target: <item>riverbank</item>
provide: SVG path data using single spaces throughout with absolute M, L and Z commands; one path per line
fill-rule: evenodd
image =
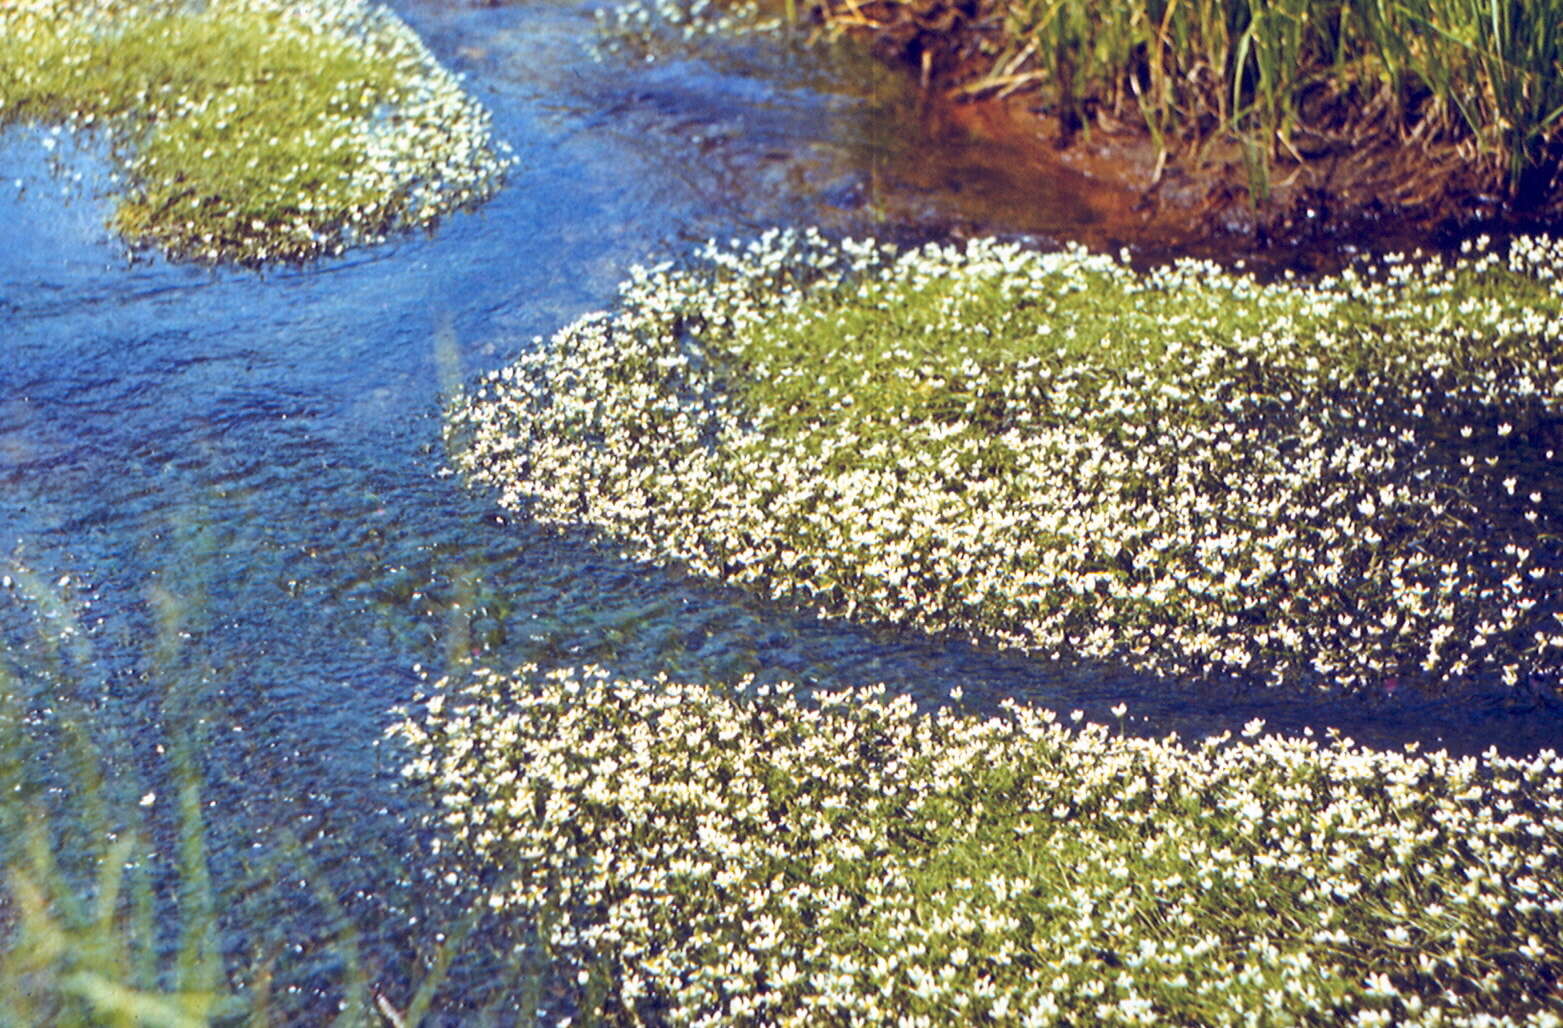
M 801 7 L 801 18 L 829 32 L 858 34 L 888 61 L 905 67 L 935 102 L 972 103 L 989 110 L 969 116 L 1011 140 L 1037 140 L 1056 152 L 1059 163 L 1135 193 L 1146 224 L 1181 227 L 1189 234 L 1240 236 L 1275 243 L 1374 235 L 1387 225 L 1437 238 L 1483 229 L 1533 228 L 1563 221 L 1558 109 L 1563 106 L 1563 37 L 1555 4 L 1542 0 L 1507 6 L 1491 19 L 1477 6 L 1431 1 L 1398 7 L 1308 0 L 1261 6 L 1242 0 L 1207 0 L 1184 4 L 1129 3 L 1102 9 L 1083 3 L 1038 4 L 1020 0 L 986 0 L 959 4 L 936 0 L 816 0 Z
M 965 139 L 991 153 L 1011 153 L 1014 168 L 1041 181 L 1066 173 L 1082 179 L 1104 213 L 1103 227 L 1156 259 L 1188 254 L 1226 261 L 1235 247 L 1255 263 L 1306 267 L 1322 259 L 1327 271 L 1338 266 L 1326 257 L 1344 246 L 1356 251 L 1402 250 L 1418 247 L 1456 249 L 1460 242 L 1479 234 L 1547 231 L 1563 222 L 1563 200 L 1521 210 L 1454 152 L 1445 154 L 1430 168 L 1428 154 L 1385 141 L 1365 141 L 1359 149 L 1343 149 L 1299 162 L 1284 154 L 1273 161 L 1265 199 L 1255 202 L 1240 147 L 1212 145 L 1199 158 L 1163 156 L 1151 134 L 1133 123 L 1104 117 L 1091 132 L 1065 136 L 1058 117 L 1040 108 L 1031 93 L 961 99 L 930 90 L 924 98 L 928 130 Z

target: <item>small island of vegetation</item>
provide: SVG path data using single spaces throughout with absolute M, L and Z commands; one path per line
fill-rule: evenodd
M 1117 258 L 984 242 L 901 251 L 869 242 L 833 244 L 813 234 L 774 233 L 745 247 L 710 247 L 690 266 L 637 272 L 614 312 L 587 316 L 479 385 L 454 408 L 449 436 L 458 466 L 512 507 L 549 522 L 599 524 L 641 553 L 832 614 L 964 634 L 1035 652 L 1119 659 L 1163 675 L 1340 690 L 1456 689 L 1483 682 L 1555 692 L 1563 657 L 1556 578 L 1563 397 L 1563 305 L 1557 244 L 1527 238 L 1450 261 L 1385 256 L 1316 282 L 1271 281 L 1189 260 L 1139 273 Z
M 398 730 L 417 752 L 407 772 L 434 789 L 454 875 L 478 882 L 473 867 L 498 867 L 475 897 L 534 930 L 556 960 L 578 972 L 576 1007 L 614 1024 L 729 1025 L 1557 1025 L 1563 908 L 1563 763 L 1552 751 L 1517 759 L 1360 750 L 1348 741 L 1262 736 L 1262 724 L 1199 742 L 1130 738 L 1017 704 L 989 720 L 951 710 L 919 715 L 912 700 L 869 689 L 795 699 L 787 688 L 730 689 L 668 681 L 624 681 L 598 669 L 521 670 L 441 684 Z
M 393 13 L 356 0 L 295 3 L 278 0 L 216 0 L 202 4 L 146 0 L 23 0 L 0 5 L 0 124 L 32 122 L 100 133 L 123 166 L 125 185 L 112 221 L 132 245 L 157 247 L 177 258 L 248 263 L 311 259 L 384 238 L 393 231 L 429 225 L 453 210 L 486 198 L 498 187 L 510 159 L 490 135 L 488 115 Z

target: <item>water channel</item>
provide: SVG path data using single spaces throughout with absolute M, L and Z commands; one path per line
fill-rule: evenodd
M 936 705 L 957 682 L 980 709 L 1012 696 L 1108 720 L 1111 704 L 1128 703 L 1131 729 L 1199 736 L 1263 717 L 1277 730 L 1336 727 L 1364 743 L 1526 751 L 1563 740 L 1563 714 L 1533 698 L 1438 701 L 1407 695 L 1329 702 L 1157 684 L 1110 668 L 1061 664 L 876 626 L 823 621 L 678 572 L 628 561 L 589 530 L 559 534 L 502 514 L 442 469 L 441 396 L 584 312 L 608 305 L 631 264 L 681 255 L 705 238 L 746 236 L 780 223 L 915 239 L 993 231 L 1051 244 L 1124 245 L 1109 202 L 1085 180 L 1017 175 L 1013 162 L 921 127 L 916 99 L 893 77 L 851 56 L 762 41 L 716 43 L 697 54 L 596 61 L 590 8 L 557 0 L 488 7 L 403 0 L 398 9 L 489 107 L 520 163 L 499 197 L 437 230 L 302 269 L 216 270 L 127 255 L 105 229 L 111 169 L 92 145 L 26 128 L 0 137 L 0 465 L 0 632 L 28 689 L 37 731 L 66 692 L 91 710 L 112 772 L 166 798 L 171 789 L 164 745 L 193 737 L 227 951 L 275 958 L 279 1009 L 307 1024 L 336 1014 L 343 923 L 354 927 L 368 979 L 399 1005 L 458 907 L 438 886 L 419 822 L 426 801 L 399 788 L 402 753 L 381 737 L 422 679 L 460 662 L 598 662 L 625 673 L 887 684 Z M 462 960 L 437 1005 L 453 1022 L 505 989 L 477 951 Z M 59 655 L 50 650 L 73 618 L 77 626 Z M 266 889 L 240 887 L 267 866 Z

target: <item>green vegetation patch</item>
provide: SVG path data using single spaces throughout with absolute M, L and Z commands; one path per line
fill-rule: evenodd
M 307 259 L 382 239 L 392 231 L 431 224 L 446 212 L 486 198 L 497 188 L 510 161 L 490 137 L 488 116 L 394 14 L 355 0 L 214 0 L 204 5 L 135 0 L 97 4 L 30 0 L 0 7 L 0 122 L 52 123 L 107 134 L 128 175 L 114 224 L 133 244 L 159 246 L 177 257 L 248 262 Z
M 538 928 L 555 955 L 580 967 L 586 994 L 612 1022 L 690 1024 L 1560 1024 L 1556 982 L 1563 971 L 1563 759 L 1549 751 L 1521 760 L 1387 752 L 1261 735 L 1262 724 L 1196 744 L 1119 737 L 1096 725 L 1069 731 L 1049 712 L 1011 705 L 1003 718 L 918 714 L 910 700 L 863 689 L 797 702 L 787 692 L 617 681 L 598 670 L 524 670 L 439 686 L 421 711 L 395 729 L 417 752 L 406 773 L 433 786 L 443 804 L 444 845 L 471 874 L 495 864 L 505 882 L 490 892 L 490 905 Z
M 970 93 L 1001 91 L 1038 83 L 1057 111 L 1083 125 L 1097 113 L 1137 116 L 1165 148 L 1187 152 L 1229 132 L 1236 133 L 1258 173 L 1273 156 L 1303 159 L 1393 142 L 1436 161 L 1439 144 L 1458 144 L 1463 160 L 1482 165 L 1497 188 L 1520 186 L 1529 172 L 1542 184 L 1558 171 L 1559 115 L 1563 108 L 1563 4 L 1556 0 L 1518 0 L 1503 4 L 1470 0 L 1416 0 L 1392 4 L 1366 0 L 1141 0 L 1102 7 L 1082 0 L 995 0 L 981 3 L 956 34 L 977 53 L 984 73 L 963 87 Z M 927 21 L 949 7 L 941 0 L 879 0 L 887 21 Z M 825 17 L 851 24 L 852 0 L 820 0 Z M 1256 191 L 1263 197 L 1264 175 L 1255 174 Z
M 1075 251 L 1044 255 L 990 242 L 896 253 L 878 245 L 774 233 L 746 247 L 709 248 L 695 266 L 637 271 L 614 312 L 588 316 L 478 386 L 453 408 L 448 431 L 455 462 L 471 479 L 547 522 L 603 525 L 639 554 L 672 561 L 827 612 L 971 634 L 1029 650 L 1122 659 L 1162 674 L 1253 679 L 1343 689 L 1452 686 L 1488 680 L 1556 689 L 1563 656 L 1557 584 L 1563 423 L 1563 291 L 1556 279 L 1563 248 L 1531 239 L 1449 265 L 1390 257 L 1317 283 L 1266 283 L 1191 261 L 1140 274 L 1116 260 Z

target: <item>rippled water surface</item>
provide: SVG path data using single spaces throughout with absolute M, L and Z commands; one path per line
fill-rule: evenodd
M 334 1010 L 342 928 L 356 927 L 367 977 L 397 1005 L 455 911 L 431 879 L 418 797 L 397 791 L 401 753 L 380 737 L 420 680 L 457 662 L 595 661 L 632 674 L 753 675 L 837 684 L 884 681 L 933 705 L 958 681 L 979 708 L 1013 695 L 1107 719 L 1107 706 L 1126 700 L 1134 729 L 1204 734 L 1261 716 L 1280 729 L 1337 726 L 1361 741 L 1528 750 L 1563 738 L 1559 716 L 1530 700 L 1439 703 L 1403 696 L 1326 704 L 1160 686 L 1110 669 L 1053 663 L 867 626 L 820 621 L 672 571 L 631 562 L 587 530 L 561 536 L 506 517 L 441 470 L 441 393 L 510 357 L 581 313 L 607 305 L 630 264 L 684 253 L 692 243 L 791 223 L 919 237 L 975 228 L 1112 245 L 1087 187 L 1058 178 L 1044 191 L 1001 168 L 983 176 L 980 151 L 919 137 L 914 103 L 870 65 L 763 44 L 720 45 L 707 57 L 594 63 L 590 12 L 565 2 L 491 8 L 408 4 L 401 9 L 444 62 L 466 73 L 521 163 L 497 199 L 437 231 L 313 267 L 257 273 L 129 261 L 104 228 L 110 169 L 91 145 L 17 129 L 0 138 L 0 561 L 11 574 L 0 596 L 0 627 L 34 698 L 34 728 L 47 721 L 55 693 L 72 692 L 92 707 L 117 774 L 168 791 L 160 745 L 194 734 L 229 951 L 276 957 L 281 1008 L 316 1021 Z M 477 952 L 459 962 L 441 1007 L 481 1003 L 509 981 Z M 49 643 L 74 616 L 80 627 L 58 655 Z

